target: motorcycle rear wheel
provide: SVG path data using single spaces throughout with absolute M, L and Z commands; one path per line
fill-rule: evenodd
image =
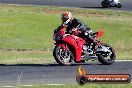
M 121 8 L 122 6 L 119 2 L 117 6 L 119 8 Z
M 98 56 L 98 61 L 104 65 L 110 65 L 114 63 L 116 58 L 116 55 L 114 50 L 111 46 L 107 44 L 103 44 L 103 46 L 109 47 L 110 52 L 111 50 L 111 55 L 110 55 L 108 60 L 107 57 L 101 54 L 96 55 Z
M 72 52 L 69 48 L 67 49 L 68 51 L 67 50 L 68 55 L 66 56 L 62 55 L 67 53 L 61 49 L 63 48 L 60 46 L 56 46 L 53 51 L 53 55 L 57 63 L 59 63 L 61 65 L 67 65 L 65 66 L 69 65 L 73 65 L 71 64 L 75 63 L 74 60 L 74 56 Z

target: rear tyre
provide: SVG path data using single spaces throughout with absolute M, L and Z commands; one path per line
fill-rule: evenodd
M 99 54 L 97 55 L 98 57 L 98 61 L 104 65 L 110 65 L 114 63 L 116 58 L 116 56 L 115 52 L 113 48 L 107 44 L 104 44 L 102 45 L 108 48 L 109 48 L 110 52 L 111 53 L 107 56 L 103 54 Z
M 117 6 L 119 8 L 121 8 L 122 6 L 119 2 Z
M 74 62 L 75 64 L 74 60 L 74 56 L 71 50 L 70 50 L 68 47 L 66 51 L 63 50 L 61 46 L 56 46 L 53 51 L 53 55 L 57 63 L 59 63 L 61 65 L 72 65 Z

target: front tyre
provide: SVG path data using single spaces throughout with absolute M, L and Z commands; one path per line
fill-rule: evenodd
M 110 65 L 114 63 L 116 58 L 116 55 L 114 50 L 111 46 L 107 44 L 103 44 L 103 46 L 104 46 L 111 52 L 106 53 L 102 53 L 97 55 L 98 57 L 98 61 L 103 64 L 106 65 Z
M 57 63 L 59 63 L 61 65 L 72 65 L 74 62 L 75 64 L 74 60 L 74 56 L 71 50 L 67 47 L 67 50 L 64 51 L 61 46 L 57 46 L 54 48 L 53 55 Z

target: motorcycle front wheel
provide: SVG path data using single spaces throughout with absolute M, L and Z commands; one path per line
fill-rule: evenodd
M 59 63 L 61 65 L 72 65 L 74 62 L 75 64 L 74 60 L 74 56 L 71 50 L 67 47 L 66 51 L 63 50 L 61 46 L 56 46 L 53 51 L 53 55 L 57 63 Z
M 106 65 L 110 65 L 114 63 L 116 58 L 116 55 L 114 50 L 111 46 L 107 44 L 103 44 L 103 46 L 107 47 L 107 50 L 108 48 L 110 52 L 109 52 L 107 55 L 103 53 L 101 54 L 96 55 L 98 56 L 98 61 L 103 64 Z
M 102 1 L 101 4 L 103 8 L 107 8 L 109 6 L 107 2 L 106 1 Z

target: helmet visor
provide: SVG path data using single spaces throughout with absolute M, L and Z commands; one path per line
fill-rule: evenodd
M 66 22 L 69 18 L 67 15 L 67 17 L 63 17 L 63 15 L 61 18 L 62 22 Z

